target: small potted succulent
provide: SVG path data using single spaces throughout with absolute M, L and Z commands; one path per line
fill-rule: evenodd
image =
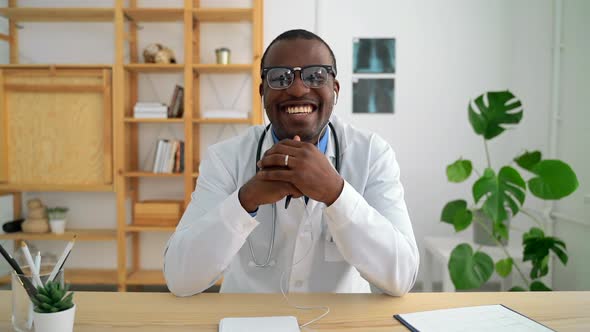
M 73 292 L 69 292 L 69 285 L 62 287 L 60 282 L 52 281 L 48 281 L 45 285 L 37 287 L 37 294 L 31 298 L 34 305 L 33 319 L 36 332 L 52 332 L 56 331 L 69 332 L 73 331 L 76 306 L 73 303 Z
M 52 232 L 58 234 L 62 234 L 65 232 L 66 220 L 66 213 L 68 212 L 68 208 L 64 207 L 56 207 L 52 208 L 48 208 L 47 211 L 49 218 L 50 227 Z

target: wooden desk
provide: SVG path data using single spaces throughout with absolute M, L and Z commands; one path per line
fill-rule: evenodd
M 368 294 L 292 294 L 289 299 L 295 304 L 328 305 L 331 309 L 330 314 L 302 331 L 408 331 L 393 318 L 393 314 L 452 307 L 502 303 L 558 331 L 590 331 L 590 292 L 563 292 L 529 293 L 514 292 L 510 293 L 412 293 L 400 298 Z M 306 322 L 320 314 L 321 310 L 310 312 L 298 310 L 288 306 L 280 294 L 215 294 L 207 293 L 187 298 L 177 298 L 168 293 L 77 292 L 74 297 L 77 307 L 75 332 L 124 331 L 154 332 L 159 331 L 218 331 L 218 321 L 225 316 L 255 316 L 292 315 L 297 317 L 300 324 Z M 10 312 L 11 292 L 0 290 L 0 331 L 10 331 Z

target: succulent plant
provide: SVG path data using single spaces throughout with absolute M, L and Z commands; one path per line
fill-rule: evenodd
M 69 284 L 62 288 L 61 283 L 53 281 L 49 281 L 43 286 L 37 286 L 37 294 L 31 299 L 35 306 L 34 311 L 40 313 L 53 313 L 70 309 L 73 305 L 72 301 L 74 292 L 69 292 Z
M 47 208 L 47 212 L 49 216 L 49 218 L 53 220 L 60 219 L 65 219 L 65 216 L 69 209 L 66 207 L 54 207 L 52 208 Z

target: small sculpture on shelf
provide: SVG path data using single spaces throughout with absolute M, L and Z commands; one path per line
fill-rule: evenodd
M 23 232 L 28 233 L 45 233 L 49 231 L 49 225 L 47 215 L 46 207 L 42 203 L 40 199 L 36 198 L 28 201 L 27 203 L 28 211 L 28 215 L 26 219 L 22 224 L 22 228 Z
M 158 63 L 163 64 L 176 63 L 175 53 L 169 48 L 158 43 L 153 43 L 146 46 L 143 51 L 144 63 Z

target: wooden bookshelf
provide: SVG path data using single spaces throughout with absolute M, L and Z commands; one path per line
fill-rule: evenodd
M 70 283 L 76 285 L 117 285 L 117 271 L 113 269 L 65 269 L 65 282 Z M 5 275 L 0 278 L 0 284 L 9 284 L 11 281 L 11 275 Z
M 179 118 L 167 118 L 163 119 L 151 118 L 126 118 L 125 117 L 124 122 L 129 123 L 183 123 L 185 119 Z
M 132 21 L 141 22 L 182 22 L 184 18 L 184 8 L 127 8 L 123 10 L 126 18 Z
M 0 239 L 25 240 L 66 240 L 71 238 L 75 232 L 79 241 L 117 241 L 117 269 L 106 270 L 88 269 L 67 269 L 65 278 L 76 284 L 115 284 L 121 292 L 129 285 L 163 285 L 165 282 L 161 271 L 142 270 L 140 264 L 140 236 L 146 233 L 169 233 L 175 231 L 175 226 L 141 226 L 128 219 L 130 206 L 139 201 L 140 186 L 145 179 L 160 178 L 164 181 L 183 179 L 183 207 L 189 203 L 198 173 L 198 162 L 201 156 L 201 126 L 212 124 L 262 124 L 262 109 L 258 91 L 260 80 L 258 69 L 263 47 L 262 0 L 252 0 L 252 8 L 201 8 L 199 0 L 184 0 L 181 8 L 142 8 L 137 6 L 138 1 L 115 0 L 112 8 L 19 8 L 16 1 L 10 0 L 7 8 L 0 8 L 0 15 L 8 19 L 9 34 L 0 34 L 0 40 L 10 44 L 10 65 L 0 65 L 3 72 L 36 69 L 59 73 L 60 69 L 74 69 L 87 72 L 102 70 L 111 72 L 109 77 L 112 87 L 105 99 L 112 107 L 112 117 L 106 118 L 112 125 L 111 131 L 105 131 L 105 135 L 113 138 L 111 150 L 104 153 L 112 155 L 111 169 L 112 185 L 78 185 L 48 186 L 36 183 L 15 185 L 0 183 L 0 191 L 58 191 L 97 192 L 114 191 L 116 196 L 117 227 L 110 230 L 69 230 L 64 235 L 42 234 L 4 234 Z M 18 22 L 108 22 L 113 24 L 115 45 L 113 64 L 18 64 L 19 53 Z M 202 118 L 200 89 L 202 82 L 201 74 L 238 74 L 251 75 L 252 113 L 248 119 L 230 119 Z M 175 124 L 175 128 L 182 126 L 185 148 L 184 152 L 185 168 L 184 173 L 158 173 L 134 171 L 139 169 L 139 136 L 140 124 L 165 125 Z M 184 91 L 184 117 L 176 119 L 137 119 L 132 117 L 133 107 L 138 100 L 138 82 L 141 75 L 148 73 L 152 75 L 165 74 L 182 74 Z M 201 24 L 215 23 L 222 24 L 241 22 L 249 24 L 252 31 L 252 58 L 248 63 L 223 65 L 202 63 L 200 56 L 203 30 Z M 184 53 L 184 64 L 150 64 L 142 63 L 138 31 L 145 22 L 177 22 L 183 25 L 183 50 L 174 50 Z
M 117 234 L 116 230 L 106 229 L 69 229 L 62 234 L 46 233 L 25 233 L 21 232 L 0 234 L 0 240 L 57 240 L 70 241 L 76 234 L 76 241 L 114 241 L 117 239 L 116 234 Z
M 252 70 L 253 66 L 252 64 L 229 64 L 225 65 L 217 64 L 194 64 L 193 67 L 195 72 L 202 73 L 214 74 L 231 73 L 248 72 Z
M 182 173 L 160 173 L 146 172 L 142 172 L 136 171 L 138 172 L 125 172 L 124 171 L 123 176 L 128 177 L 181 177 L 185 175 Z
M 253 21 L 254 14 L 254 10 L 251 8 L 197 8 L 193 10 L 193 16 L 196 21 L 202 23 L 222 23 L 239 22 L 244 21 L 249 22 Z
M 176 226 L 151 226 L 133 225 L 129 225 L 125 228 L 127 232 L 174 232 L 176 228 Z
M 184 64 L 163 64 L 141 63 L 133 63 L 131 64 L 127 64 L 123 67 L 127 70 L 134 72 L 140 72 L 151 73 L 158 72 L 156 73 L 177 72 L 183 72 L 184 68 Z
M 70 21 L 77 22 L 112 22 L 114 18 L 114 8 L 27 8 L 24 7 L 20 8 L 0 8 L 0 15 L 11 20 L 18 22 L 66 22 Z
M 209 124 L 248 124 L 252 122 L 252 120 L 248 118 L 197 118 L 192 120 L 194 123 Z

